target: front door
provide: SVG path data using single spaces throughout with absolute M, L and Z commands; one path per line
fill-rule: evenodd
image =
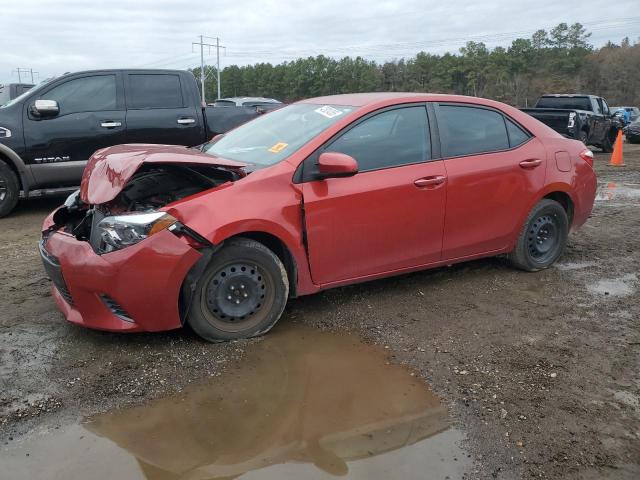
M 54 100 L 58 102 L 59 112 L 55 117 L 39 118 L 30 113 L 30 105 L 25 105 L 25 122 L 24 135 L 27 148 L 24 160 L 31 165 L 38 187 L 54 186 L 58 187 L 78 185 L 86 162 L 96 150 L 125 142 L 125 112 L 119 84 L 119 74 L 86 75 L 70 79 L 54 85 L 40 94 L 39 99 Z
M 513 121 L 495 110 L 462 104 L 450 104 L 437 107 L 438 126 L 441 136 L 442 153 L 447 174 L 447 213 L 444 227 L 443 250 L 443 260 L 450 260 L 499 251 L 506 247 L 513 236 L 514 229 L 519 229 L 529 206 L 544 184 L 546 165 L 546 152 L 543 145 Z
M 327 284 L 379 274 L 437 262 L 441 255 L 446 183 L 446 176 L 442 160 L 432 160 L 428 119 L 425 104 L 386 110 L 369 116 L 324 146 L 321 150 L 345 153 L 355 158 L 359 166 L 359 173 L 352 177 L 309 181 L 303 185 L 304 206 L 311 271 L 314 284 Z M 305 169 L 312 167 L 313 156 L 305 162 Z

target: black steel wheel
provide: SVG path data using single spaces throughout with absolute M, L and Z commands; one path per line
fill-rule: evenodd
M 289 286 L 286 271 L 279 258 L 270 250 L 260 243 L 249 239 L 237 238 L 227 242 L 220 251 L 216 252 L 197 284 L 193 297 L 187 320 L 194 331 L 207 340 L 212 341 L 223 341 L 257 336 L 267 332 L 279 319 L 286 304 Z
M 18 202 L 20 186 L 16 175 L 14 172 L 4 161 L 0 160 L 0 218 L 6 216 L 14 209 Z
M 518 268 L 529 271 L 536 271 L 547 268 L 555 262 L 563 252 L 566 245 L 569 227 L 567 214 L 562 205 L 552 199 L 543 199 L 531 211 L 522 229 L 514 250 L 509 255 L 511 263 Z

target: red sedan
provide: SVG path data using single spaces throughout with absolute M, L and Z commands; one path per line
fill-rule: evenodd
M 196 149 L 162 145 L 123 145 L 97 151 L 89 161 L 79 190 L 45 220 L 40 252 L 52 282 L 54 299 L 69 321 L 93 328 L 114 331 L 157 331 L 178 328 L 187 323 L 205 339 L 215 341 L 256 336 L 268 331 L 281 315 L 288 299 L 333 287 L 505 253 L 515 267 L 532 272 L 548 267 L 562 255 L 569 229 L 582 225 L 591 214 L 596 188 L 592 154 L 581 142 L 567 139 L 521 111 L 498 102 L 472 97 L 402 93 L 374 93 L 331 96 L 306 100 L 266 114 Z

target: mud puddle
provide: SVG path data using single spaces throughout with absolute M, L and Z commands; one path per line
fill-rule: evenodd
M 54 479 L 214 479 L 221 478 L 266 479 L 312 479 L 339 476 L 347 478 L 460 478 L 471 462 L 459 445 L 463 434 L 450 427 L 446 409 L 420 380 L 403 367 L 389 364 L 383 349 L 362 344 L 355 335 L 326 333 L 296 325 L 283 325 L 249 348 L 246 357 L 240 365 L 208 383 L 187 389 L 178 396 L 156 400 L 145 406 L 113 411 L 61 429 L 33 435 L 0 450 L 0 463 L 7 478 Z
M 595 201 L 602 201 L 640 199 L 640 184 L 632 183 L 627 183 L 609 182 L 605 185 L 600 185 L 596 194 Z
M 599 280 L 593 284 L 587 285 L 587 289 L 594 294 L 618 296 L 625 296 L 633 294 L 635 291 L 635 286 L 638 280 L 637 276 L 634 274 L 628 274 L 618 278 L 606 279 Z

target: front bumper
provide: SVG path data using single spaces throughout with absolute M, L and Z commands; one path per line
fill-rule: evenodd
M 97 255 L 88 243 L 67 234 L 56 232 L 49 235 L 41 242 L 40 253 L 47 273 L 53 282 L 52 292 L 57 305 L 69 322 L 95 329 L 110 331 L 160 331 L 179 328 L 181 324 L 178 302 L 182 283 L 188 271 L 202 255 L 169 231 L 163 231 L 135 245 L 112 253 Z

